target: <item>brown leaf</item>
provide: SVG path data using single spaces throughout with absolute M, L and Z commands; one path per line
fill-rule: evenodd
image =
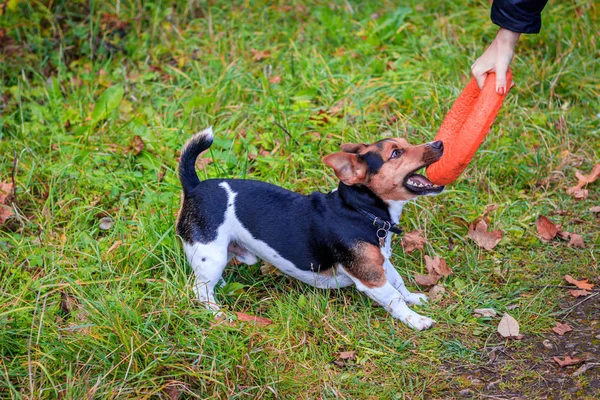
M 401 240 L 401 244 L 405 252 L 410 254 L 412 252 L 416 250 L 421 250 L 427 242 L 427 239 L 423 238 L 420 230 L 414 230 L 403 235 Z
M 436 284 L 429 290 L 428 295 L 430 299 L 430 300 L 435 302 L 441 300 L 443 296 L 446 291 L 444 287 L 440 285 Z
M 164 177 L 166 172 L 166 168 L 165 166 L 161 166 L 161 168 L 157 173 L 157 181 L 158 183 L 162 182 L 162 181 Z
M 569 292 L 572 296 L 577 298 L 580 297 L 588 295 L 592 293 L 586 290 L 569 290 Z
M 195 165 L 196 165 L 197 168 L 202 168 L 212 163 L 213 161 L 214 160 L 210 157 L 199 157 L 196 161 Z
M 536 224 L 537 231 L 541 238 L 546 241 L 550 241 L 556 236 L 559 231 L 558 227 L 551 221 L 546 217 L 540 214 L 537 219 Z
M 488 225 L 483 218 L 478 218 L 469 225 L 468 237 L 475 241 L 479 246 L 487 250 L 492 250 L 502 239 L 502 235 L 501 231 L 497 230 L 493 231 L 488 231 Z
M 578 186 L 583 186 L 583 185 L 595 182 L 599 177 L 600 179 L 600 164 L 596 164 L 588 175 L 583 175 L 578 171 L 577 170 L 575 174 L 579 181 Z
M 570 239 L 571 235 L 571 233 L 570 232 L 562 231 L 559 230 L 558 234 L 556 235 L 560 238 L 564 240 L 566 240 Z
M 588 175 L 584 175 L 577 170 L 575 174 L 578 180 L 578 185 L 574 186 L 567 189 L 567 193 L 571 195 L 577 199 L 584 199 L 588 197 L 589 193 L 588 189 L 583 189 L 584 186 L 593 182 L 600 178 L 600 164 L 596 164 Z
M 281 82 L 281 76 L 272 76 L 269 80 L 270 83 L 275 84 L 280 84 Z
M 506 338 L 510 338 L 521 339 L 523 336 L 519 334 L 520 328 L 518 322 L 511 316 L 505 312 L 498 326 L 497 330 L 500 335 Z
M 594 206 L 590 208 L 589 211 L 593 213 L 600 213 L 600 206 Z
M 0 182 L 0 225 L 4 224 L 4 222 L 14 215 L 13 211 L 8 205 L 8 201 L 13 191 L 13 184 L 11 183 Z
M 441 260 L 437 255 L 432 259 L 427 255 L 425 255 L 425 265 L 429 275 L 415 274 L 415 281 L 418 285 L 426 287 L 436 285 L 439 280 L 444 276 L 452 275 L 452 270 L 448 266 L 446 262 L 443 258 Z
M 166 394 L 168 399 L 171 400 L 178 400 L 180 396 L 182 389 L 182 385 L 175 383 L 168 383 L 164 389 L 165 394 Z
M 553 357 L 553 360 L 561 367 L 576 365 L 585 361 L 585 359 L 580 359 L 576 357 L 572 358 L 568 356 L 566 356 L 563 361 L 558 357 Z
M 268 50 L 259 50 L 251 49 L 252 54 L 253 56 L 253 60 L 256 61 L 260 61 L 266 58 L 269 58 L 270 56 L 270 51 Z
M 265 326 L 269 325 L 273 323 L 273 321 L 264 317 L 254 316 L 240 312 L 235 312 L 236 316 L 239 321 L 249 322 L 253 322 L 254 323 L 258 326 Z
M 499 208 L 500 207 L 496 204 L 491 204 L 487 206 L 482 217 L 483 218 L 487 220 L 487 219 L 489 216 L 489 214 Z
M 130 151 L 131 151 L 134 156 L 136 156 L 142 152 L 144 150 L 145 144 L 142 139 L 139 135 L 135 135 L 132 139 L 131 143 L 128 149 Z
M 568 189 L 567 188 L 567 193 L 571 195 L 574 199 L 580 200 L 587 199 L 589 196 L 589 192 L 587 189 L 583 189 L 576 186 Z
M 338 358 L 342 360 L 352 360 L 356 359 L 356 351 L 343 351 L 345 352 L 340 352 Z
M 563 324 L 559 322 L 556 322 L 556 326 L 551 329 L 560 336 L 563 336 L 565 333 L 574 330 L 567 324 Z
M 570 236 L 570 240 L 569 245 L 570 245 L 576 248 L 584 248 L 585 246 L 583 237 L 580 235 L 575 233 L 571 233 Z
M 341 113 L 344 109 L 344 99 L 341 99 L 328 109 L 327 113 L 331 116 L 335 116 Z
M 578 281 L 573 278 L 569 275 L 565 275 L 564 278 L 567 282 L 572 284 L 583 290 L 591 290 L 594 286 L 594 284 L 588 283 L 588 279 L 584 279 L 580 281 Z
M 445 259 L 436 256 L 432 259 L 427 255 L 423 258 L 425 259 L 426 267 L 430 274 L 436 274 L 442 276 L 448 276 L 452 274 L 452 270 L 448 266 Z
M 415 274 L 415 281 L 417 285 L 427 287 L 436 285 L 439 280 L 442 277 L 438 275 L 434 275 L 428 274 L 430 275 Z

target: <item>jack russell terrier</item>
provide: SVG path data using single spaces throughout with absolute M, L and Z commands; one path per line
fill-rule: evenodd
M 191 138 L 181 152 L 179 174 L 183 191 L 182 203 L 177 222 L 177 233 L 182 238 L 184 250 L 195 274 L 194 290 L 199 300 L 212 310 L 220 310 L 214 299 L 214 290 L 229 260 L 235 257 L 239 262 L 251 265 L 257 262 L 257 256 L 289 275 L 318 288 L 338 288 L 353 285 L 383 307 L 393 316 L 412 328 L 419 330 L 430 328 L 434 321 L 411 310 L 408 306 L 427 301 L 426 295 L 408 292 L 400 275 L 391 263 L 391 233 L 402 232 L 397 226 L 404 204 L 420 196 L 440 193 L 445 187 L 435 185 L 416 171 L 440 159 L 443 153 L 443 143 L 439 141 L 415 146 L 400 138 L 384 139 L 372 144 L 342 144 L 341 151 L 325 156 L 322 161 L 332 168 L 340 181 L 338 189 L 326 194 L 316 192 L 305 196 L 262 181 L 230 179 L 199 180 L 195 168 L 196 158 L 212 145 L 213 133 L 211 126 Z

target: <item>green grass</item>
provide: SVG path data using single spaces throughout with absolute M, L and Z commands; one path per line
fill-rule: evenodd
M 552 2 L 545 8 L 542 34 L 522 37 L 512 65 L 517 85 L 511 92 L 489 136 L 465 174 L 441 196 L 422 199 L 406 208 L 401 222 L 405 230 L 422 229 L 429 241 L 424 251 L 405 255 L 396 239 L 393 262 L 414 290 L 413 273 L 424 271 L 423 254 L 444 256 L 455 273 L 443 282 L 447 292 L 442 301 L 420 308 L 439 323 L 431 331 L 415 333 L 353 289 L 321 291 L 279 275 L 261 275 L 259 265 L 227 269 L 225 280 L 243 285 L 243 290 L 219 296 L 227 309 L 268 317 L 275 322 L 266 328 L 245 324 L 211 326 L 212 316 L 194 303 L 189 269 L 174 230 L 180 190 L 176 173 L 178 152 L 191 134 L 211 124 L 217 137 L 208 157 L 215 160 L 199 171 L 200 176 L 262 179 L 302 193 L 335 188 L 334 175 L 319 160 L 347 141 L 370 142 L 385 136 L 403 136 L 413 143 L 430 141 L 468 78 L 469 67 L 495 35 L 496 29 L 489 21 L 489 2 L 434 1 L 408 2 L 304 2 L 278 2 L 174 2 L 23 2 L 0 18 L 0 181 L 10 181 L 14 151 L 17 155 L 15 218 L 0 229 L 0 396 L 4 398 L 164 398 L 179 391 L 184 398 L 438 398 L 450 396 L 469 384 L 443 371 L 445 366 L 486 364 L 485 347 L 502 344 L 525 362 L 537 354 L 522 342 L 504 342 L 495 332 L 498 320 L 475 319 L 471 310 L 490 306 L 503 313 L 510 305 L 526 336 L 539 343 L 559 318 L 564 290 L 542 286 L 562 284 L 565 273 L 599 282 L 598 221 L 587 209 L 600 202 L 598 183 L 590 186 L 590 198 L 576 202 L 564 190 L 575 183 L 574 170 L 589 171 L 600 159 L 600 73 L 597 31 L 600 13 L 594 1 Z M 480 249 L 466 237 L 466 222 L 482 214 L 488 204 L 500 205 L 491 215 L 492 226 L 504 232 L 504 241 L 491 252 Z M 574 250 L 563 243 L 543 244 L 536 236 L 535 219 L 560 209 L 569 213 L 550 217 L 566 230 L 583 234 L 587 248 Z M 539 375 L 515 369 L 516 378 L 503 381 L 498 393 L 514 391 L 534 396 Z M 125 90 L 118 108 L 107 113 L 91 113 L 105 89 L 116 84 Z M 341 366 L 334 364 L 340 351 L 356 350 L 357 358 Z M 137 155 L 129 148 L 135 134 L 141 137 L 146 147 Z M 99 230 L 99 219 L 109 217 L 115 222 L 110 230 Z M 269 57 L 257 61 L 252 50 L 269 51 Z M 323 113 L 337 104 L 343 107 L 334 117 Z M 583 391 L 590 381 L 579 378 Z

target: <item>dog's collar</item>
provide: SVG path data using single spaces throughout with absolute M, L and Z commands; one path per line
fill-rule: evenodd
M 373 214 L 363 209 L 357 208 L 354 209 L 370 220 L 374 226 L 376 226 L 378 229 L 376 234 L 379 241 L 380 247 L 383 247 L 385 240 L 390 232 L 396 234 L 400 234 L 403 232 L 401 228 L 396 225 L 396 224 L 376 216 Z

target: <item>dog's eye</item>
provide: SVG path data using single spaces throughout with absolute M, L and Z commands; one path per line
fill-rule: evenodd
M 393 150 L 391 154 L 390 159 L 397 158 L 398 158 L 403 154 L 403 150 L 401 150 L 395 149 L 397 150 Z

